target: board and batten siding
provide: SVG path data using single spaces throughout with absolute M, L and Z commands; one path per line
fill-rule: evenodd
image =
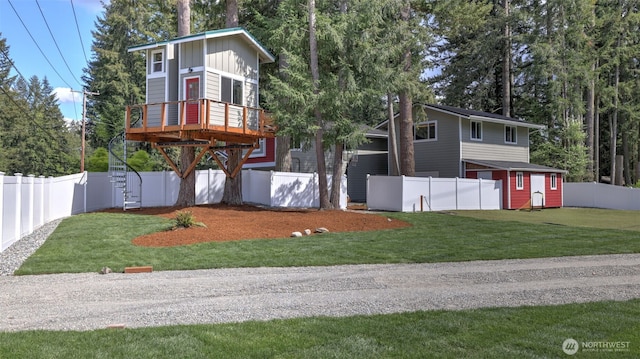
M 216 38 L 207 40 L 207 47 L 206 66 L 210 68 L 214 68 L 223 72 L 240 76 L 258 81 L 258 54 L 242 41 L 240 37 L 232 36 L 233 37 Z
M 421 173 L 438 171 L 440 177 L 450 177 L 448 178 L 460 177 L 460 163 L 459 128 L 459 120 L 457 116 L 431 111 L 427 111 L 428 121 L 437 121 L 436 129 L 437 133 L 437 140 L 420 140 L 414 141 L 415 171 Z
M 182 69 L 194 68 L 203 66 L 204 57 L 203 54 L 203 41 L 193 41 L 180 44 L 181 48 L 180 55 L 180 65 Z

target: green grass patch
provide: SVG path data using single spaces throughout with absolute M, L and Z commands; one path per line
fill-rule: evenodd
M 157 217 L 127 214 L 92 213 L 75 216 L 64 220 L 40 249 L 26 260 L 16 275 L 69 272 L 97 272 L 105 265 L 118 272 L 129 266 L 151 265 L 156 270 L 181 270 L 215 268 L 277 266 L 322 266 L 347 264 L 412 263 L 483 260 L 625 253 L 640 253 L 640 231 L 577 227 L 568 225 L 518 222 L 514 220 L 492 220 L 440 213 L 390 213 L 385 216 L 410 222 L 412 226 L 401 229 L 365 232 L 331 233 L 307 237 L 206 243 L 174 247 L 154 248 L 134 246 L 131 242 L 136 236 L 170 228 L 174 221 Z M 512 216 L 513 211 L 495 211 L 497 215 Z
M 606 209 L 584 208 L 558 208 L 529 211 L 455 211 L 456 214 L 467 217 L 471 217 L 481 219 L 505 221 L 513 221 L 542 224 L 552 224 L 576 227 L 582 227 L 606 229 L 620 229 L 625 230 L 640 231 L 640 211 L 610 210 Z
M 290 358 L 567 358 L 561 347 L 565 339 L 574 338 L 579 344 L 596 342 L 617 343 L 628 343 L 626 349 L 614 352 L 602 349 L 591 351 L 580 348 L 575 358 L 637 358 L 640 354 L 640 300 L 625 302 L 604 302 L 555 306 L 483 309 L 459 311 L 436 311 L 340 318 L 308 318 L 231 324 L 201 325 L 81 332 L 34 331 L 0 334 L 0 358 Z

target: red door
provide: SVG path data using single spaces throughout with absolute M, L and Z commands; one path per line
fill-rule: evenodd
M 186 117 L 185 124 L 199 124 L 199 78 L 191 78 L 186 80 Z

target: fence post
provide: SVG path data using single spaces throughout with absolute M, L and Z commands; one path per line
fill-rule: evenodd
M 15 203 L 15 220 L 14 237 L 16 241 L 20 239 L 21 229 L 21 225 L 22 209 L 21 205 L 22 189 L 22 173 L 15 173 L 14 176 L 16 179 Z
M 40 203 L 39 214 L 40 222 L 37 224 L 40 226 L 45 224 L 46 222 L 44 215 L 45 217 L 45 198 L 44 194 L 45 190 L 45 177 L 41 175 L 41 176 L 37 177 L 39 178 L 40 190 Z
M 459 178 L 457 176 L 455 179 L 455 198 L 456 210 L 460 209 L 459 208 L 459 203 L 458 205 L 459 197 L 458 193 L 459 181 L 458 183 Z
M 28 200 L 24 205 L 28 206 L 27 209 L 27 229 L 25 235 L 31 234 L 34 228 L 34 209 L 35 211 L 34 185 L 35 175 L 29 174 L 27 178 L 27 183 L 28 187 L 27 188 Z
M 4 199 L 3 201 L 4 193 L 4 172 L 0 172 L 0 250 L 1 252 L 4 246 L 3 243 L 3 238 L 4 228 L 3 224 L 4 212 Z
M 432 211 L 433 211 L 432 192 L 432 176 L 429 176 L 428 179 L 428 187 L 429 195 L 428 193 L 429 205 L 429 210 Z
M 479 189 L 479 208 L 481 211 L 483 207 L 482 204 L 482 178 L 480 178 L 478 179 Z

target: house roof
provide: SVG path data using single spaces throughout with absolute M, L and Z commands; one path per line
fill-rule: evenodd
M 437 111 L 451 114 L 473 120 L 505 124 L 531 128 L 536 129 L 546 129 L 545 125 L 534 124 L 521 119 L 514 118 L 501 115 L 478 111 L 459 108 L 443 105 L 425 104 L 424 107 Z
M 132 46 L 128 48 L 128 52 L 138 51 L 143 50 L 166 46 L 168 44 L 176 44 L 198 40 L 202 40 L 212 38 L 217 38 L 235 36 L 240 36 L 253 48 L 258 52 L 261 63 L 269 63 L 275 61 L 275 56 L 269 52 L 266 48 L 247 31 L 243 28 L 237 27 L 235 28 L 228 28 L 208 31 L 176 38 L 169 40 Z
M 540 165 L 523 162 L 508 161 L 490 160 L 463 159 L 464 162 L 486 167 L 503 170 L 512 171 L 546 172 L 553 172 L 568 173 L 568 171 Z

